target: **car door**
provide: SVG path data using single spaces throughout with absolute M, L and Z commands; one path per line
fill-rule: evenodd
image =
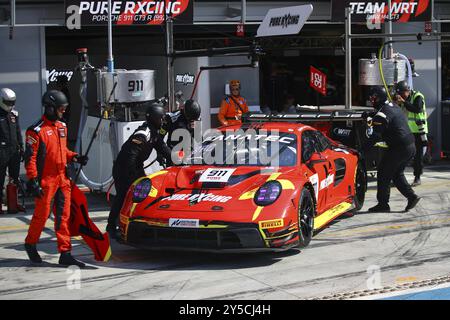
M 308 172 L 308 178 L 313 186 L 317 203 L 317 211 L 322 212 L 329 208 L 328 199 L 328 190 L 327 186 L 329 185 L 329 167 L 330 165 L 326 155 L 322 152 L 322 148 L 318 141 L 315 130 L 307 130 L 302 133 L 301 145 L 302 155 L 302 165 L 304 170 Z
M 320 147 L 321 152 L 327 160 L 328 167 L 327 168 L 327 179 L 323 186 L 327 189 L 327 203 L 329 208 L 333 207 L 338 204 L 345 200 L 343 198 L 344 193 L 343 186 L 342 182 L 346 171 L 345 160 L 341 157 L 342 153 L 340 154 L 333 150 L 330 140 L 322 133 L 316 130 L 315 135 L 317 140 Z

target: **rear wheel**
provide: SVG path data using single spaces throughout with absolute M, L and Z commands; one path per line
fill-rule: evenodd
M 299 241 L 298 248 L 304 248 L 308 246 L 312 238 L 314 231 L 315 204 L 312 194 L 308 188 L 303 188 L 300 198 L 299 205 L 298 213 L 299 237 Z
M 358 211 L 363 207 L 365 199 L 365 195 L 367 188 L 367 175 L 363 164 L 360 162 L 358 165 L 356 172 L 355 183 L 355 187 L 354 185 L 355 190 L 354 205 L 355 207 L 353 211 Z

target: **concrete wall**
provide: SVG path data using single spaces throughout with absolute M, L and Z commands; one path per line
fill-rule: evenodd
M 39 28 L 26 28 L 16 29 L 12 40 L 8 40 L 9 30 L 6 28 L 0 28 L 0 57 L 0 87 L 8 87 L 12 89 L 16 92 L 17 98 L 16 108 L 19 112 L 19 119 L 21 127 L 24 130 L 41 116 L 41 90 L 42 86 L 41 45 L 41 37 Z

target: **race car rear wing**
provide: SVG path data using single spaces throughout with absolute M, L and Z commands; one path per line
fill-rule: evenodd
M 243 122 L 297 122 L 301 123 L 306 122 L 331 121 L 364 121 L 367 117 L 367 112 L 361 111 L 344 111 L 340 110 L 338 111 L 320 112 L 316 112 L 297 114 L 276 114 L 278 115 L 270 114 L 259 114 L 253 113 L 245 114 L 242 118 Z

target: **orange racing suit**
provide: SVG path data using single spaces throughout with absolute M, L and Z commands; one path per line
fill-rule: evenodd
M 242 114 L 246 113 L 249 111 L 246 100 L 242 96 L 235 97 L 237 96 L 227 96 L 222 100 L 218 116 L 219 122 L 223 125 L 231 125 L 238 124 L 242 123 Z
M 26 174 L 29 179 L 38 179 L 44 194 L 39 198 L 35 198 L 35 211 L 31 221 L 25 243 L 30 244 L 36 244 L 39 240 L 42 231 L 49 216 L 51 209 L 51 203 L 54 197 L 56 208 L 55 217 L 55 230 L 59 252 L 65 252 L 71 250 L 70 234 L 68 224 L 70 213 L 71 186 L 70 181 L 66 174 L 66 165 L 78 154 L 67 149 L 67 129 L 65 123 L 58 121 L 53 122 L 43 116 L 41 120 L 26 130 L 26 143 L 25 162 Z

